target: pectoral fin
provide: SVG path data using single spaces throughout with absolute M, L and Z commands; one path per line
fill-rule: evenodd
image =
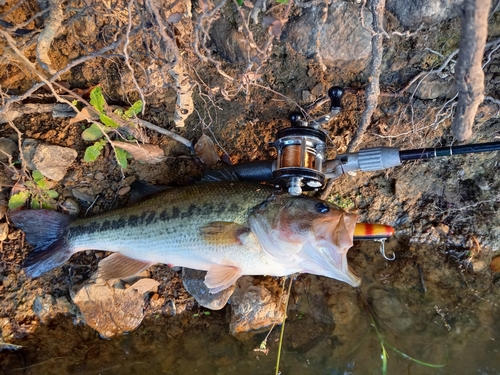
M 213 222 L 205 226 L 200 229 L 203 237 L 207 242 L 218 246 L 223 245 L 238 245 L 242 244 L 241 236 L 249 232 L 250 230 L 249 228 L 234 222 L 224 222 L 221 221 L 217 222 Z
M 205 284 L 209 289 L 211 294 L 214 294 L 226 289 L 235 283 L 241 275 L 241 271 L 238 267 L 226 265 L 212 265 L 209 269 L 205 277 Z
M 100 275 L 105 279 L 117 279 L 126 278 L 137 274 L 141 272 L 152 265 L 154 263 L 133 259 L 125 256 L 119 253 L 113 253 L 113 254 L 104 259 L 99 263 L 99 267 Z

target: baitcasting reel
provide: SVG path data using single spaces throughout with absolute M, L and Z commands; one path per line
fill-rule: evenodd
M 275 181 L 283 188 L 287 189 L 289 194 L 296 196 L 302 194 L 302 190 L 314 190 L 322 187 L 325 182 L 325 175 L 323 169 L 325 159 L 326 143 L 327 137 L 321 126 L 329 121 L 341 111 L 341 101 L 344 91 L 341 87 L 333 86 L 328 91 L 328 95 L 331 101 L 330 110 L 328 114 L 311 121 L 305 121 L 300 113 L 294 113 L 290 116 L 291 127 L 277 131 L 276 139 L 271 145 L 277 149 L 278 154 L 276 164 L 272 174 Z

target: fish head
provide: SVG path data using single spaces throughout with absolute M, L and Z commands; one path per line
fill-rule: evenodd
M 250 226 L 259 240 L 264 250 L 284 264 L 299 266 L 303 272 L 330 277 L 347 283 L 353 286 L 360 286 L 360 278 L 351 271 L 347 263 L 347 251 L 353 244 L 353 235 L 358 215 L 349 214 L 338 207 L 328 202 L 304 195 L 300 196 L 291 196 L 287 194 L 277 194 L 253 210 L 249 220 Z

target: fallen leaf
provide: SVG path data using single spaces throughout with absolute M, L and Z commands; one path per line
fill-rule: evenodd
M 209 0 L 200 0 L 199 3 L 202 10 L 205 13 L 209 12 L 213 7 L 213 5 L 211 1 Z
M 144 278 L 139 280 L 130 287 L 136 290 L 141 294 L 147 293 L 150 292 L 156 293 L 158 289 L 158 287 L 160 283 L 157 281 L 153 279 L 148 278 Z
M 269 30 L 270 35 L 275 36 L 273 37 L 279 38 L 281 34 L 282 30 L 282 24 L 280 20 L 277 20 L 273 22 L 270 27 Z
M 167 17 L 167 22 L 172 23 L 177 23 L 182 19 L 183 15 L 184 14 L 180 13 L 176 12 L 177 13 L 173 13 Z
M 99 120 L 99 116 L 92 107 L 84 107 L 75 117 L 70 119 L 69 124 L 70 125 L 86 120 L 90 119 L 95 120 Z
M 144 162 L 148 164 L 155 164 L 161 162 L 166 158 L 163 151 L 159 146 L 150 144 L 141 144 L 125 142 L 117 141 L 113 141 L 112 144 L 116 147 L 118 147 L 126 151 L 136 160 Z
M 195 152 L 198 157 L 205 165 L 210 166 L 214 166 L 219 161 L 219 157 L 216 151 L 214 143 L 206 134 L 203 134 L 198 141 L 194 146 Z
M 491 271 L 499 273 L 500 271 L 500 256 L 498 256 L 493 259 L 492 260 L 490 266 Z
M 0 223 L 0 242 L 6 240 L 9 232 L 9 228 L 7 223 Z

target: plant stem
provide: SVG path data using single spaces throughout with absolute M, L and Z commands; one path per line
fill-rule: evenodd
M 280 333 L 280 337 L 277 356 L 276 369 L 275 375 L 279 375 L 279 367 L 281 355 L 282 346 L 283 338 L 284 334 L 285 322 L 287 315 L 288 304 L 290 295 L 293 278 L 293 275 L 290 279 L 290 281 L 288 289 L 288 293 L 285 305 L 284 315 Z

